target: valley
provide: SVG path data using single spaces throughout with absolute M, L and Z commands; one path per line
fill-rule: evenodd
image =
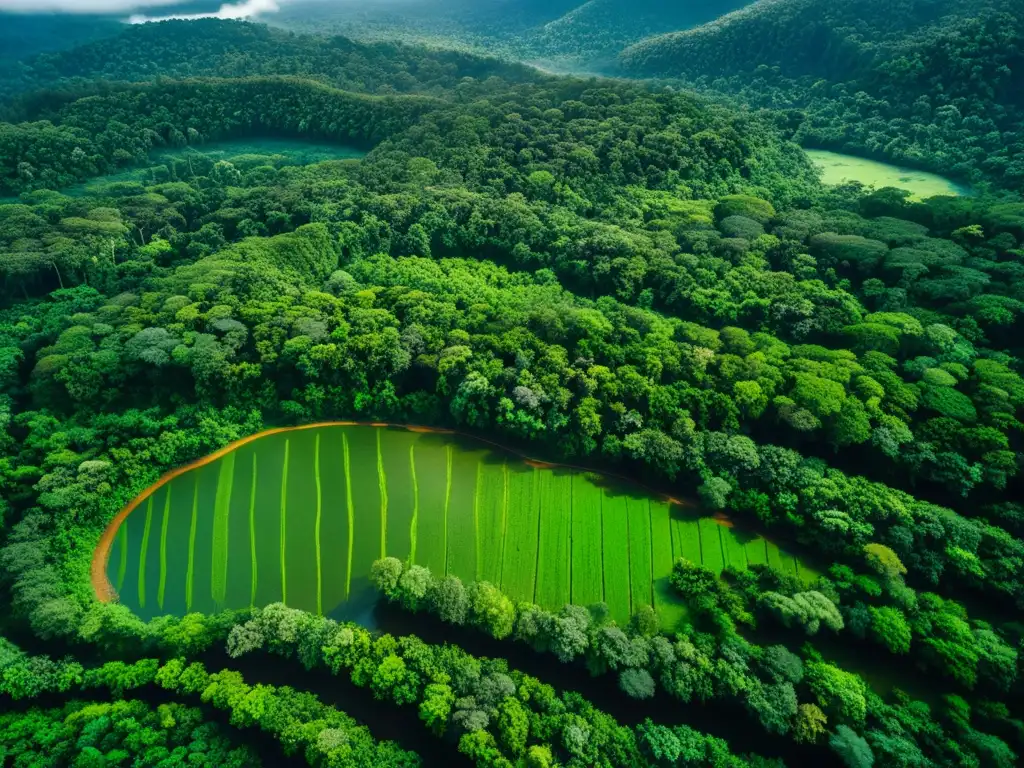
M 1006 0 L 770 0 L 667 4 L 646 0 L 295 2 L 241 21 L 211 18 L 123 26 L 114 13 L 0 16 L 23 45 L 0 59 L 0 755 L 14 766 L 153 765 L 542 768 L 1014 767 L 1024 752 L 1024 472 L 1024 214 L 1020 82 L 1024 13 Z M 148 6 L 125 0 L 124 13 L 218 12 L 204 0 Z

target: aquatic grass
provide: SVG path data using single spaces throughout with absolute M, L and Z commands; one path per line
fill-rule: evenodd
M 571 476 L 552 472 L 541 473 L 539 500 L 541 512 L 539 543 L 539 564 L 536 582 L 536 602 L 543 607 L 556 611 L 571 601 L 570 573 L 571 563 L 570 543 L 571 533 Z
M 939 195 L 959 196 L 967 191 L 951 180 L 935 174 L 869 159 L 825 150 L 807 149 L 807 154 L 814 165 L 822 171 L 822 182 L 826 187 L 856 181 L 878 188 L 894 187 L 910 191 L 909 202 L 919 202 L 928 197 Z
M 721 526 L 713 519 L 708 517 L 698 519 L 698 526 L 700 534 L 702 564 L 716 574 L 720 574 L 725 566 L 725 557 L 719 530 Z
M 531 468 L 526 472 L 510 472 L 509 508 L 502 565 L 501 588 L 516 601 L 533 601 L 537 566 L 539 506 L 538 487 L 538 470 Z
M 566 532 L 566 559 L 567 563 L 566 570 L 567 574 L 566 593 L 566 603 L 571 603 L 572 597 L 572 582 L 573 570 L 572 547 L 573 517 L 575 505 L 575 501 L 573 493 L 573 476 L 569 475 L 567 478 L 567 488 L 566 492 L 568 501 L 568 516 Z
M 444 513 L 446 486 L 446 452 L 443 446 L 434 446 L 418 438 L 415 442 L 415 469 L 414 486 L 409 504 L 415 515 L 414 535 L 410 537 L 410 553 L 415 555 L 415 564 L 426 567 L 439 577 L 445 576 L 447 538 Z M 390 554 L 395 554 L 394 549 L 389 549 Z M 411 519 L 408 524 L 414 525 Z
M 350 598 L 351 588 L 352 567 L 354 552 L 354 511 L 350 459 L 350 449 L 347 435 L 343 432 L 342 436 L 343 446 L 343 460 L 346 492 L 347 532 L 348 538 L 346 580 L 346 599 Z
M 482 545 L 480 533 L 480 515 L 484 482 L 483 481 L 483 462 L 478 460 L 476 468 L 476 481 L 474 493 L 473 514 L 473 523 L 475 554 L 475 580 L 479 581 L 483 580 L 482 573 Z
M 611 617 L 619 623 L 627 622 L 631 615 L 630 592 L 630 577 L 627 500 L 625 496 L 605 493 L 602 499 L 602 553 L 604 602 L 608 605 Z
M 501 520 L 501 531 L 499 563 L 499 578 L 497 583 L 500 585 L 504 575 L 504 566 L 505 550 L 507 538 L 508 518 L 508 511 L 510 490 L 509 486 L 510 482 L 508 465 L 506 460 L 502 465 L 503 475 L 503 490 Z
M 232 495 L 236 453 L 230 452 L 221 459 L 219 467 L 217 486 L 215 493 L 211 550 L 211 599 L 220 606 L 225 601 L 227 585 L 230 505 Z
M 161 525 L 160 550 L 160 571 L 157 598 L 159 608 L 163 611 L 165 594 L 167 570 L 167 539 L 171 500 L 172 484 L 166 485 L 166 492 Z
M 144 609 L 146 602 L 146 584 L 145 580 L 146 570 L 146 563 L 152 519 L 153 509 L 153 496 L 151 495 L 147 500 L 146 514 L 139 558 L 138 593 L 139 606 Z
M 193 498 L 189 540 L 188 561 L 186 577 L 186 612 L 191 611 L 193 595 L 194 564 L 195 546 L 198 518 L 198 504 L 199 478 L 198 473 L 194 479 Z
M 804 563 L 798 558 L 794 556 L 793 559 L 794 574 L 805 584 L 809 585 L 818 579 L 821 575 L 818 571 Z
M 317 584 L 317 615 L 322 615 L 322 580 L 321 557 L 321 530 L 322 508 L 322 491 L 320 469 L 320 433 L 316 432 L 314 448 L 314 472 L 316 496 L 315 542 Z
M 479 535 L 478 566 L 481 579 L 495 585 L 500 584 L 502 565 L 502 530 L 503 508 L 505 501 L 504 462 L 500 465 L 483 461 L 480 465 L 478 504 L 477 518 Z
M 674 631 L 685 617 L 685 609 L 680 599 L 676 597 L 670 582 L 673 563 L 673 553 L 671 507 L 667 502 L 651 499 L 650 504 L 654 605 L 662 628 L 669 632 Z
M 540 566 L 541 550 L 540 546 L 541 536 L 541 528 L 543 520 L 543 513 L 540 489 L 541 476 L 538 475 L 534 491 L 537 501 L 536 530 L 536 551 L 533 578 L 533 591 L 531 597 L 531 602 L 537 602 L 537 576 L 540 570 Z
M 673 560 L 683 558 L 697 564 L 703 563 L 702 543 L 698 521 L 694 519 L 673 518 L 671 522 L 673 534 Z
M 477 560 L 478 546 L 477 529 L 478 501 L 477 496 L 479 491 L 477 484 L 480 478 L 479 455 L 474 452 L 459 452 L 452 455 L 452 479 L 446 532 L 446 573 L 457 576 L 464 581 L 477 581 Z
M 572 603 L 586 605 L 603 601 L 602 528 L 602 490 L 580 474 L 572 477 L 572 494 L 571 583 Z
M 775 569 L 791 575 L 798 575 L 798 566 L 795 557 L 772 542 L 768 542 L 767 546 L 768 554 L 768 564 Z
M 767 542 L 761 538 L 754 538 L 746 543 L 745 548 L 745 554 L 748 565 L 766 565 L 768 561 L 767 546 Z
M 117 592 L 122 590 L 127 570 L 128 540 L 127 519 L 120 527 L 118 531 L 119 559 L 117 578 Z
M 287 503 L 287 491 L 290 445 L 290 440 L 286 439 L 283 459 L 280 501 L 280 534 L 279 538 L 280 548 L 280 559 L 282 603 L 287 603 L 286 558 Z
M 377 469 L 380 498 L 381 532 L 380 543 L 380 558 L 386 557 L 387 519 L 388 511 L 387 479 L 384 468 L 382 448 L 381 445 L 381 436 L 382 430 L 375 427 L 376 437 Z
M 746 569 L 747 565 L 747 559 L 744 545 L 737 537 L 733 529 L 723 525 L 719 525 L 726 565 L 739 569 Z
M 444 551 L 444 566 L 443 571 L 447 576 L 448 570 L 448 520 L 452 486 L 453 449 L 451 445 L 446 445 L 446 482 L 443 523 Z
M 415 458 L 415 443 L 410 443 L 409 450 L 410 467 L 413 497 L 413 505 L 412 518 L 410 524 L 410 552 L 409 563 L 415 564 L 417 544 L 417 531 L 419 507 L 419 491 L 417 480 Z
M 766 541 L 767 557 L 767 564 L 773 569 L 785 572 L 788 564 L 786 563 L 784 555 L 779 548 L 774 542 Z
M 258 564 L 256 552 L 256 535 L 255 512 L 257 481 L 257 456 L 254 450 L 252 457 L 252 476 L 250 489 L 249 512 L 249 531 L 251 563 L 251 580 L 250 607 L 255 607 L 258 579 Z
M 635 612 L 645 605 L 653 605 L 653 576 L 650 507 L 647 499 L 629 498 L 627 502 L 628 513 L 631 613 Z
M 636 607 L 653 603 L 660 619 L 683 617 L 667 586 L 672 562 L 682 556 L 713 568 L 767 562 L 809 580 L 814 573 L 763 539 L 749 537 L 656 499 L 634 500 L 580 474 L 529 466 L 486 450 L 465 450 L 451 443 L 417 440 L 385 430 L 338 429 L 305 435 L 294 452 L 283 434 L 268 446 L 272 452 L 253 452 L 250 483 L 244 481 L 237 452 L 216 468 L 188 472 L 145 500 L 116 535 L 108 572 L 111 584 L 117 587 L 119 569 L 125 568 L 121 586 L 128 607 L 176 612 L 208 609 L 205 568 L 212 562 L 209 594 L 225 608 L 244 607 L 244 586 L 234 584 L 242 575 L 245 544 L 242 531 L 224 531 L 229 506 L 232 526 L 244 525 L 245 501 L 235 483 L 249 487 L 248 514 L 251 577 L 249 606 L 284 598 L 322 614 L 342 600 L 357 600 L 365 583 L 365 572 L 378 553 L 379 463 L 375 443 L 377 433 L 389 492 L 387 513 L 392 523 L 387 551 L 409 547 L 398 556 L 469 581 L 479 578 L 499 585 L 516 601 L 532 601 L 556 610 L 568 601 L 581 606 L 606 601 L 616 621 L 627 621 Z M 156 535 L 160 540 L 160 583 L 152 596 L 148 560 Z M 292 537 L 303 554 L 288 551 L 289 527 L 303 525 Z M 282 569 L 281 593 L 271 584 L 277 564 Z M 280 526 L 279 553 L 273 546 L 274 515 Z M 650 510 L 640 517 L 630 506 L 639 503 Z M 169 570 L 172 599 L 165 601 Z M 142 551 L 131 550 L 135 541 L 142 542 Z M 186 605 L 176 600 L 187 589 Z M 197 482 L 202 509 L 196 509 Z M 131 588 L 139 584 L 138 603 Z M 179 522 L 170 528 L 172 511 Z M 258 455 L 265 456 L 261 475 Z

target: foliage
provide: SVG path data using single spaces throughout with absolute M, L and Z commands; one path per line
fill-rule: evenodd
M 400 749 L 390 742 L 375 742 L 367 729 L 340 711 L 322 704 L 314 695 L 266 685 L 248 686 L 239 673 L 229 670 L 209 674 L 201 663 L 176 659 L 162 663 L 154 658 L 128 663 L 114 661 L 86 669 L 76 662 L 54 661 L 44 656 L 28 656 L 4 639 L 0 641 L 0 694 L 18 699 L 31 689 L 32 695 L 76 690 L 105 689 L 118 698 L 153 685 L 179 696 L 191 696 L 229 715 L 233 727 L 256 726 L 280 742 L 286 755 L 302 754 L 308 765 L 355 766 L 375 765 L 413 768 L 421 763 L 416 755 Z M 199 712 L 173 703 L 161 706 L 157 714 L 163 733 L 150 727 L 151 741 L 147 742 L 139 731 L 147 717 L 154 718 L 140 701 L 93 706 L 84 717 L 99 715 L 74 747 L 87 746 L 81 739 L 99 741 L 105 727 L 112 731 L 101 743 L 108 749 L 114 746 L 117 735 L 131 734 L 130 749 L 141 751 L 140 747 L 156 747 L 174 734 L 179 741 L 189 736 L 190 730 L 165 732 L 176 725 L 175 714 L 179 713 L 195 727 L 203 721 Z M 226 739 L 210 726 L 200 726 L 229 764 L 246 765 L 253 755 L 245 750 L 229 750 Z M 17 720 L 12 724 L 20 730 L 32 721 Z M 175 750 L 180 758 L 189 748 L 186 744 Z M 159 749 L 149 757 L 163 758 Z
M 886 0 L 843 0 L 826 4 L 801 0 L 786 0 L 770 3 L 752 3 L 737 12 L 699 27 L 644 39 L 621 53 L 620 62 L 627 74 L 681 78 L 700 87 L 730 94 L 759 107 L 780 109 L 780 120 L 794 125 L 798 139 L 813 145 L 826 145 L 976 179 L 989 178 L 1009 187 L 1019 184 L 1024 167 L 1021 162 L 1019 51 L 1024 25 L 1019 5 L 1009 0 L 982 0 L 890 3 Z
M 93 765 L 100 766 L 125 760 L 138 761 L 142 764 L 187 765 L 199 760 L 228 768 L 264 765 L 254 749 L 237 746 L 221 726 L 205 721 L 200 709 L 171 702 L 152 708 L 140 700 L 109 702 L 72 701 L 58 709 L 32 709 L 24 713 L 7 713 L 0 716 L 0 743 L 7 759 L 17 765 L 57 764 L 82 766 Z
M 1020 696 L 1017 610 L 1024 605 L 1024 546 L 1018 508 L 1021 450 L 1024 206 L 1010 194 L 912 202 L 895 190 L 821 189 L 805 156 L 786 138 L 829 140 L 1010 185 L 1017 179 L 1016 22 L 996 0 L 971 0 L 913 36 L 918 3 L 865 17 L 846 2 L 830 4 L 826 21 L 800 26 L 816 2 L 762 2 L 718 25 L 632 51 L 671 43 L 710 52 L 687 65 L 726 76 L 717 87 L 808 104 L 806 115 L 741 112 L 664 85 L 558 77 L 462 53 L 318 38 L 217 21 L 144 27 L 12 67 L 0 88 L 8 100 L 0 130 L 0 193 L 19 196 L 0 203 L 0 487 L 4 542 L 0 558 L 15 620 L 46 641 L 120 660 L 93 667 L 0 651 L 5 696 L 24 700 L 96 685 L 119 694 L 154 684 L 225 711 L 237 725 L 256 725 L 313 764 L 404 764 L 412 759 L 302 692 L 244 684 L 235 673 L 138 658 L 194 659 L 226 642 L 235 657 L 263 649 L 348 678 L 384 702 L 416 709 L 425 727 L 480 765 L 765 764 L 685 726 L 622 726 L 572 692 L 559 693 L 504 663 L 275 607 L 214 616 L 163 617 L 145 624 L 122 606 L 97 603 L 88 584 L 88 557 L 102 529 L 133 496 L 162 474 L 270 425 L 352 418 L 441 425 L 474 432 L 532 454 L 609 467 L 675 494 L 696 490 L 709 507 L 816 552 L 828 572 L 811 584 L 773 567 L 778 552 L 732 540 L 728 556 L 752 565 L 715 574 L 683 559 L 650 594 L 656 606 L 669 585 L 687 602 L 691 623 L 669 638 L 646 613 L 620 628 L 601 605 L 546 610 L 512 602 L 495 582 L 466 583 L 393 560 L 376 563 L 371 580 L 389 600 L 586 667 L 621 695 L 720 705 L 765 732 L 835 753 L 850 766 L 1012 764 L 1019 741 L 1009 706 Z M 817 657 L 812 646 L 760 647 L 741 634 L 761 626 L 800 646 L 826 636 L 861 656 L 888 652 L 964 698 L 933 709 L 898 692 L 883 700 L 854 671 Z M 210 156 L 206 142 L 266 135 L 345 143 L 367 151 L 365 158 L 300 165 L 279 154 Z M 523 20 L 574 11 L 544 33 L 556 48 L 617 11 L 601 0 L 583 7 L 522 8 Z M 822 46 L 786 47 L 771 32 L 785 8 L 794 8 L 796 37 L 828 27 L 825 81 L 805 54 Z M 680 23 L 641 4 L 623 38 L 593 40 L 605 52 L 652 24 Z M 795 52 L 774 71 L 744 65 L 765 49 L 736 38 Z M 980 621 L 964 595 L 995 605 L 991 622 Z

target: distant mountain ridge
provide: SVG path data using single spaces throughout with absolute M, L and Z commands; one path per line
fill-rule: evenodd
M 623 76 L 669 78 L 709 91 L 732 94 L 750 106 L 789 110 L 797 141 L 926 168 L 943 173 L 1015 187 L 1024 183 L 1024 4 L 1018 0 L 763 0 L 694 29 L 651 37 L 625 49 L 617 60 Z
M 532 33 L 532 41 L 548 54 L 583 54 L 614 55 L 629 44 L 653 35 L 699 26 L 747 4 L 751 0 L 681 0 L 668 6 L 659 0 L 588 0 L 556 20 L 548 23 Z
M 359 43 L 343 37 L 305 36 L 249 22 L 208 19 L 192 21 L 169 21 L 140 25 L 119 25 L 118 34 L 61 51 L 45 52 L 13 64 L 0 63 L 0 113 L 7 119 L 24 119 L 38 109 L 39 102 L 48 103 L 116 87 L 118 83 L 155 81 L 161 78 L 288 76 L 316 79 L 342 89 L 368 93 L 428 93 L 454 87 L 464 77 L 483 80 L 496 75 L 510 82 L 525 82 L 542 76 L 534 69 L 515 63 L 449 50 L 408 49 L 393 43 Z M 399 50 L 406 58 L 394 64 Z
M 764 66 L 779 67 L 786 76 L 849 74 L 851 65 L 865 67 L 955 29 L 960 23 L 1002 12 L 1020 18 L 1024 4 L 1014 0 L 795 0 L 760 0 L 700 26 L 648 38 L 622 51 L 619 62 L 627 73 L 639 76 L 723 76 Z
M 307 1 L 283 4 L 281 13 L 265 18 L 279 28 L 319 34 L 321 42 L 296 45 L 284 32 L 255 31 L 258 25 L 242 25 L 227 35 L 199 22 L 168 47 L 160 28 L 143 29 L 59 53 L 45 53 L 20 65 L 0 61 L 0 99 L 42 90 L 77 89 L 80 71 L 104 81 L 149 79 L 164 74 L 173 77 L 259 75 L 270 60 L 276 72 L 304 76 L 314 67 L 339 86 L 365 92 L 431 92 L 451 86 L 444 68 L 479 79 L 513 66 L 477 55 L 528 62 L 546 71 L 666 79 L 669 86 L 694 88 L 753 107 L 776 110 L 777 124 L 798 142 L 926 169 L 973 183 L 990 181 L 1011 189 L 1024 185 L 1024 0 L 646 0 L 378 0 L 368 4 L 362 0 Z M 388 72 L 383 79 L 374 64 L 387 61 L 395 41 L 468 52 L 426 55 L 423 72 Z M 323 40 L 333 34 L 363 42 L 362 49 L 345 51 L 348 41 Z M 509 70 L 499 75 L 516 80 L 530 76 Z
M 266 20 L 299 31 L 323 31 L 327 29 L 360 38 L 398 37 L 408 40 L 423 40 L 467 46 L 515 58 L 571 59 L 584 63 L 596 60 L 611 61 L 622 49 L 649 36 L 698 26 L 752 2 L 748 0 L 680 0 L 668 3 L 663 0 L 467 0 L 391 0 L 370 4 L 349 0 L 331 3 L 301 2 L 285 6 L 280 14 Z
M 43 14 L 12 14 L 0 13 L 0 62 L 15 61 L 43 52 L 63 49 L 104 37 L 116 34 L 122 25 L 114 16 L 86 16 Z

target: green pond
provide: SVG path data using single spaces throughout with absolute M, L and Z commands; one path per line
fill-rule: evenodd
M 247 156 L 268 156 L 276 158 L 277 164 L 290 165 L 307 165 L 331 160 L 360 159 L 366 155 L 365 151 L 346 145 L 331 143 L 315 142 L 299 139 L 252 138 L 219 142 L 173 150 L 155 150 L 151 156 L 155 159 L 182 157 L 189 154 L 204 155 L 216 160 L 227 160 Z
M 151 491 L 117 529 L 106 572 L 121 601 L 145 618 L 166 613 L 206 612 L 279 602 L 312 612 L 371 623 L 376 594 L 367 580 L 372 562 L 386 554 L 468 580 L 486 580 L 501 586 L 513 598 L 556 609 L 569 602 L 588 604 L 604 600 L 621 623 L 642 605 L 655 605 L 665 626 L 675 626 L 685 611 L 670 595 L 668 580 L 674 558 L 687 557 L 719 572 L 728 564 L 768 563 L 811 578 L 815 575 L 775 544 L 641 491 L 588 472 L 535 465 L 486 443 L 452 435 L 371 426 L 320 426 L 262 435 L 201 466 L 191 468 Z
M 835 185 L 855 181 L 877 188 L 894 187 L 911 191 L 911 200 L 921 200 L 931 196 L 942 195 L 970 195 L 969 189 L 939 175 L 853 156 L 823 150 L 807 149 L 807 153 L 816 166 L 822 170 L 822 182 L 827 185 Z
M 277 167 L 306 165 L 335 160 L 360 159 L 366 155 L 365 151 L 347 145 L 284 139 L 254 138 L 220 142 L 174 149 L 157 149 L 150 153 L 150 164 L 102 176 L 61 189 L 62 193 L 71 197 L 82 197 L 92 194 L 102 195 L 107 184 L 135 182 L 149 185 L 169 180 L 158 173 L 159 168 L 176 162 L 203 159 L 215 162 L 226 160 L 244 168 L 266 165 Z M 18 197 L 0 198 L 0 205 L 20 202 Z M 197 166 L 198 172 L 203 166 Z

